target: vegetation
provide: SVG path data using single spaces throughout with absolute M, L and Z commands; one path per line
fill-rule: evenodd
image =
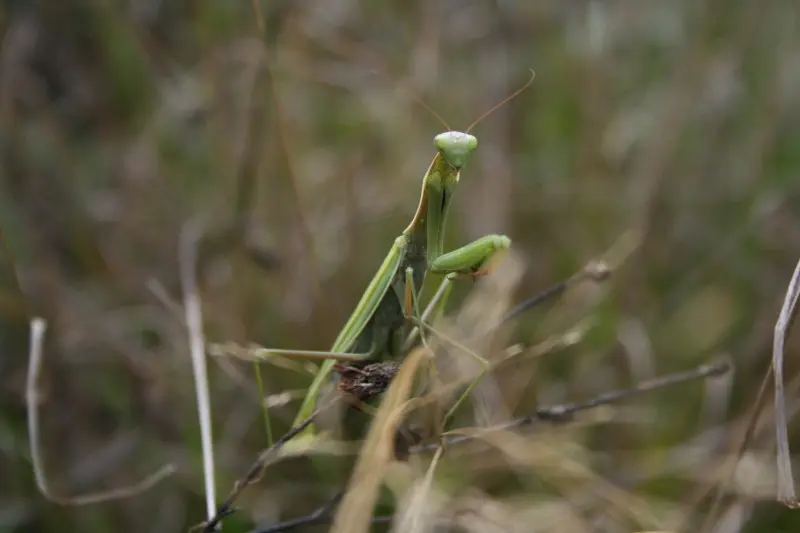
M 537 73 L 533 85 L 475 126 L 480 145 L 463 171 L 448 223 L 446 250 L 490 233 L 510 235 L 513 253 L 504 274 L 457 286 L 441 328 L 465 343 L 482 326 L 533 294 L 602 259 L 614 270 L 606 281 L 575 284 L 557 298 L 521 314 L 481 350 L 489 356 L 519 345 L 535 348 L 499 367 L 480 390 L 480 409 L 465 404 L 454 425 L 461 428 L 494 425 L 536 413 L 536 408 L 586 400 L 654 378 L 729 358 L 735 371 L 579 412 L 571 422 L 493 432 L 480 443 L 452 444 L 444 454 L 420 453 L 393 467 L 374 515 L 400 514 L 399 531 L 422 531 L 445 519 L 468 531 L 691 531 L 789 532 L 800 528 L 800 514 L 775 502 L 775 439 L 771 402 L 762 410 L 748 448 L 734 463 L 770 362 L 773 327 L 800 248 L 800 10 L 796 2 L 586 0 L 582 2 L 327 1 L 323 2 L 110 2 L 63 0 L 56 2 L 5 2 L 0 9 L 0 302 L 0 532 L 184 531 L 206 519 L 201 442 L 181 283 L 180 240 L 192 226 L 203 231 L 196 264 L 206 341 L 327 350 L 417 203 L 420 181 L 434 153 L 433 136 L 447 129 L 462 129 Z M 259 386 L 251 363 L 207 357 L 218 503 L 268 444 L 261 404 L 267 404 L 275 437 L 287 432 L 311 377 L 311 362 L 297 360 L 261 365 Z M 243 531 L 304 515 L 329 499 L 343 485 L 339 470 L 322 477 L 303 456 L 271 464 L 259 481 L 243 490 L 222 530 Z M 38 385 L 40 449 L 51 494 L 45 498 L 34 476 L 25 401 L 32 316 L 48 321 Z M 69 498 L 135 486 L 168 464 L 175 472 L 129 497 L 79 505 Z M 797 340 L 788 339 L 785 371 L 788 398 L 798 397 Z

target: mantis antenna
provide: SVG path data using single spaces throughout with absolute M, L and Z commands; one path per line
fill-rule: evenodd
M 535 78 L 535 71 L 531 70 L 531 76 L 527 82 L 521 87 L 498 103 L 493 106 L 481 115 L 467 128 L 466 133 L 469 133 L 472 129 L 475 126 L 496 110 L 512 100 L 524 91 L 531 85 Z
M 478 117 L 464 132 L 469 133 L 473 128 L 499 108 L 508 103 L 527 89 L 533 83 L 536 73 L 531 69 L 531 75 L 527 82 L 521 87 L 490 108 Z M 412 99 L 418 103 L 449 130 L 452 129 L 441 116 L 412 91 Z M 382 75 L 389 77 L 385 72 L 381 71 Z

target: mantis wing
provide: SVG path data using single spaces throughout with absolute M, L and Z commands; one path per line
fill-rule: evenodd
M 356 307 L 334 342 L 331 352 L 348 352 L 352 348 L 371 320 L 384 299 L 404 257 L 408 241 L 404 235 L 397 238 L 384 261 L 369 284 Z M 293 425 L 297 425 L 312 414 L 323 386 L 327 381 L 333 368 L 336 363 L 336 359 L 326 359 L 321 366 L 307 392 Z M 367 353 L 366 358 L 373 354 Z M 310 428 L 303 433 L 310 432 Z

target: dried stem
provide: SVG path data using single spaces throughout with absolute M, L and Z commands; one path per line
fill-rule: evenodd
M 785 299 L 775 326 L 772 360 L 772 370 L 774 378 L 774 392 L 778 481 L 777 497 L 780 502 L 791 508 L 799 508 L 800 504 L 796 498 L 788 439 L 788 418 L 786 414 L 783 371 L 784 345 L 797 311 L 797 303 L 800 296 L 800 261 L 798 261 L 786 292 Z
M 44 470 L 42 448 L 40 442 L 38 406 L 41 402 L 41 393 L 38 386 L 38 380 L 40 374 L 44 340 L 47 324 L 44 319 L 35 316 L 30 323 L 30 340 L 28 373 L 26 383 L 26 397 L 29 441 L 32 463 L 37 487 L 44 497 L 58 504 L 80 506 L 116 500 L 135 496 L 148 490 L 177 470 L 173 464 L 168 464 L 163 466 L 137 483 L 114 489 L 72 496 L 59 495 L 51 487 Z
M 215 488 L 213 446 L 210 401 L 205 354 L 205 343 L 203 334 L 201 304 L 197 291 L 196 274 L 195 269 L 197 261 L 197 245 L 200 239 L 201 231 L 197 223 L 191 220 L 184 227 L 180 235 L 179 250 L 179 258 L 181 283 L 184 300 L 184 308 L 196 393 L 197 408 L 200 426 L 207 513 L 209 519 L 214 516 L 216 499 Z

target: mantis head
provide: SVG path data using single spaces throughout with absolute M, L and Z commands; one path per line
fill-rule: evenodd
M 466 133 L 454 131 L 449 131 L 437 135 L 434 139 L 434 144 L 446 162 L 452 167 L 456 169 L 461 169 L 470 155 L 476 148 L 478 144 L 476 137 Z

